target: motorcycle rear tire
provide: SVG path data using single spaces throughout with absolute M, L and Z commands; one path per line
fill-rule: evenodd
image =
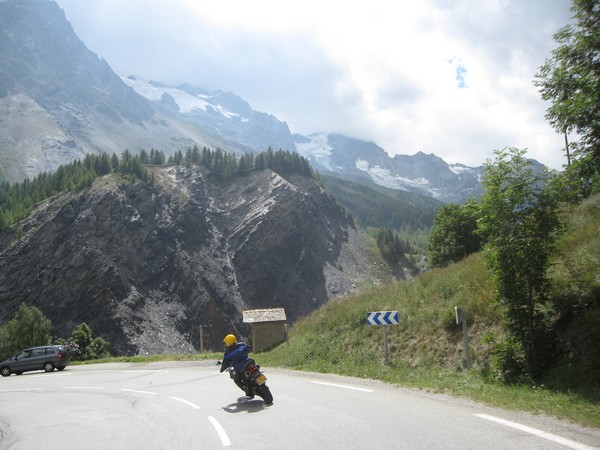
M 273 402 L 273 397 L 268 386 L 265 384 L 263 384 L 259 386 L 257 390 L 257 394 L 262 398 L 266 404 L 272 404 Z

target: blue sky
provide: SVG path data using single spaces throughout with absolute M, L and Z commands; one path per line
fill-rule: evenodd
M 271 0 L 222 0 L 215 2 L 190 0 L 57 0 L 80 39 L 123 77 L 132 74 L 170 84 L 189 83 L 205 89 L 231 91 L 248 101 L 254 109 L 269 113 L 288 123 L 292 133 L 337 132 L 376 143 L 390 154 L 434 153 L 449 162 L 478 166 L 493 157 L 493 150 L 511 146 L 528 149 L 528 155 L 557 170 L 565 163 L 562 151 L 564 137 L 556 134 L 544 119 L 546 107 L 533 83 L 534 75 L 556 45 L 551 36 L 570 21 L 570 2 L 563 0 L 369 0 L 283 2 Z

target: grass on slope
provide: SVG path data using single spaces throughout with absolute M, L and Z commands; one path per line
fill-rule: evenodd
M 551 391 L 543 386 L 506 386 L 496 380 L 491 369 L 493 342 L 503 339 L 502 309 L 494 303 L 493 282 L 480 253 L 447 268 L 434 270 L 409 281 L 371 287 L 357 294 L 332 301 L 298 322 L 290 330 L 288 343 L 257 356 L 261 364 L 326 373 L 331 373 L 377 379 L 406 386 L 463 396 L 495 406 L 550 415 L 588 426 L 600 427 L 600 396 L 598 392 Z M 567 231 L 560 241 L 560 249 L 552 275 L 559 290 L 573 285 L 570 280 L 577 279 L 579 286 L 598 286 L 600 239 L 597 232 L 600 227 L 600 196 L 570 211 Z M 382 310 L 399 310 L 400 325 L 387 327 L 389 356 L 387 367 L 383 363 L 383 340 L 381 327 L 366 325 L 367 312 Z M 462 328 L 455 323 L 455 305 L 467 309 L 472 363 L 471 371 L 465 368 Z

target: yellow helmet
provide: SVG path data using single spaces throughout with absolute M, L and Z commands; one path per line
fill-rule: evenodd
M 237 341 L 236 337 L 232 334 L 228 334 L 224 339 L 223 342 L 228 346 L 230 346 L 237 343 Z

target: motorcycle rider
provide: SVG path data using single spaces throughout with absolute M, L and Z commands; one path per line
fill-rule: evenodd
M 228 334 L 223 341 L 227 347 L 224 353 L 223 359 L 220 370 L 221 373 L 226 370 L 230 366 L 232 366 L 235 372 L 233 379 L 236 385 L 245 392 L 247 396 L 254 397 L 249 390 L 251 388 L 244 386 L 242 381 L 243 369 L 246 363 L 253 360 L 247 356 L 251 349 L 249 346 L 243 342 L 237 342 L 237 338 L 232 334 Z

